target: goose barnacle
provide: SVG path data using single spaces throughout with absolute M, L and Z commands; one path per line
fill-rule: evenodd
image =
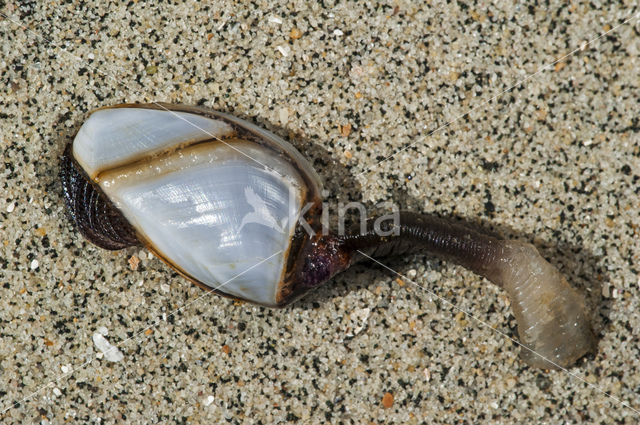
M 272 307 L 285 306 L 358 261 L 382 256 L 403 254 L 422 250 L 458 263 L 502 287 L 508 293 L 518 325 L 522 358 L 533 367 L 568 367 L 596 346 L 583 293 L 571 287 L 564 277 L 529 244 L 512 240 L 501 240 L 478 232 L 452 220 L 408 212 L 400 213 L 396 219 L 351 235 L 333 235 L 320 232 L 322 208 L 320 179 L 306 159 L 290 144 L 268 131 L 230 115 L 202 108 L 163 104 L 104 107 L 92 113 L 63 154 L 61 177 L 66 202 L 79 231 L 94 244 L 106 249 L 119 249 L 134 245 L 144 245 L 183 276 L 202 287 L 222 295 Z

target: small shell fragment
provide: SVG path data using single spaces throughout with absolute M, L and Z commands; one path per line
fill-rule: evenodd
M 109 343 L 107 339 L 99 332 L 95 332 L 92 337 L 93 341 L 95 345 L 98 349 L 103 354 L 105 359 L 112 362 L 118 362 L 123 360 L 124 356 L 122 352 L 115 346 Z
M 281 53 L 283 57 L 287 57 L 289 54 L 289 48 L 286 46 L 285 46 L 279 45 L 281 46 L 277 46 L 277 50 Z
M 363 308 L 354 311 L 351 315 L 351 317 L 360 323 L 353 329 L 353 336 L 357 335 L 367 326 L 367 322 L 369 318 L 371 311 L 369 308 Z
M 210 406 L 213 402 L 214 400 L 214 396 L 210 395 L 204 399 L 203 403 L 205 407 L 206 407 Z
M 289 117 L 289 113 L 288 108 L 284 107 L 279 109 L 279 117 L 280 123 L 284 125 L 288 123 Z
M 129 259 L 128 262 L 130 267 L 133 271 L 137 270 L 140 262 L 140 260 L 136 255 L 132 255 Z

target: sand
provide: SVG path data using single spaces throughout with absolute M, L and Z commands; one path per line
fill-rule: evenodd
M 479 2 L 308 2 L 297 1 L 215 2 L 0 2 L 0 136 L 3 167 L 0 189 L 0 422 L 5 423 L 356 423 L 638 423 L 640 406 L 639 339 L 640 233 L 640 22 L 638 2 L 552 2 L 548 5 L 491 5 Z M 340 202 L 365 201 L 384 211 L 391 202 L 405 209 L 461 218 L 485 230 L 531 242 L 594 301 L 594 325 L 600 337 L 598 352 L 568 371 L 534 370 L 519 360 L 515 320 L 503 291 L 458 266 L 423 255 L 382 260 L 399 275 L 372 264 L 358 265 L 287 309 L 271 310 L 206 294 L 139 247 L 111 253 L 89 244 L 75 230 L 65 210 L 58 179 L 59 155 L 92 109 L 117 103 L 151 101 L 201 105 L 248 119 L 290 140 L 312 163 L 324 180 L 332 210 Z M 123 356 L 104 355 L 95 341 L 116 345 Z

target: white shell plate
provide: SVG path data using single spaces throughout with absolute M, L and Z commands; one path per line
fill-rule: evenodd
M 74 154 L 79 163 L 94 163 L 98 184 L 132 224 L 163 257 L 192 278 L 228 294 L 266 305 L 276 305 L 276 296 L 283 272 L 291 238 L 301 211 L 305 185 L 297 170 L 273 151 L 260 145 L 236 139 L 224 140 L 230 145 L 217 141 L 209 141 L 163 153 L 157 146 L 172 147 L 163 139 L 179 140 L 181 132 L 191 139 L 196 139 L 191 124 L 193 115 L 186 121 L 177 118 L 170 112 L 146 109 L 116 108 L 101 110 L 92 115 L 86 123 L 92 131 L 80 131 L 74 142 Z M 123 146 L 130 146 L 131 158 L 139 162 L 108 169 L 115 156 L 104 147 L 95 147 L 109 139 L 120 150 L 117 164 L 127 164 Z M 208 129 L 225 129 L 226 123 L 199 116 L 213 123 L 205 123 Z M 110 135 L 93 139 L 87 135 L 104 133 Z M 86 152 L 107 152 L 89 157 Z M 155 154 L 140 162 L 147 152 Z M 138 121 L 128 118 L 133 111 Z M 158 131 L 157 126 L 171 131 Z
M 75 158 L 89 176 L 93 177 L 100 171 L 118 166 L 134 159 L 142 154 L 152 154 L 182 143 L 190 143 L 217 137 L 221 138 L 232 132 L 231 127 L 223 121 L 213 120 L 203 116 L 183 112 L 134 108 L 115 108 L 96 110 L 80 129 L 74 141 L 73 147 Z

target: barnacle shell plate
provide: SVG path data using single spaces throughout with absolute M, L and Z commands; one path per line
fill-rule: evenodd
M 73 143 L 73 155 L 75 160 L 123 214 L 144 242 L 163 259 L 188 278 L 231 296 L 270 306 L 277 305 L 296 224 L 310 192 L 319 193 L 320 181 L 311 168 L 292 147 L 275 135 L 236 118 L 225 115 L 205 116 L 190 112 L 130 107 L 117 107 L 95 111 L 80 129 Z

